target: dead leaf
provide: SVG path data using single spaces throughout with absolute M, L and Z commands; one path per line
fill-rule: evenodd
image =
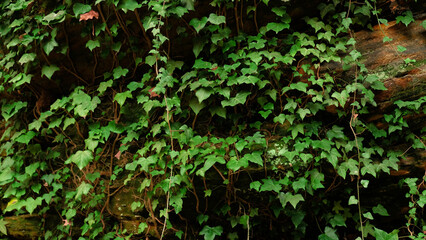
M 120 159 L 121 153 L 121 151 L 118 151 L 116 155 L 113 157 L 117 157 L 115 158 Z
M 152 90 L 156 87 L 154 87 L 149 90 L 150 96 L 151 97 L 159 97 L 161 96 L 157 94 Z
M 98 19 L 99 15 L 99 13 L 93 10 L 92 10 L 88 12 L 80 15 L 80 17 L 79 21 L 86 21 L 94 18 Z
M 68 219 L 64 219 L 63 221 L 63 223 L 64 221 L 63 226 L 71 226 L 72 224 Z

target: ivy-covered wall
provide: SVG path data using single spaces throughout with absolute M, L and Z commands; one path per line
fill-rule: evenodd
M 425 127 L 424 123 L 425 109 L 425 4 L 420 1 L 365 0 L 361 1 L 177 0 L 127 0 L 65 1 L 8 0 L 0 2 L 0 105 L 1 109 L 0 170 L 0 238 L 35 239 L 341 239 L 425 239 L 424 207 L 426 200 Z

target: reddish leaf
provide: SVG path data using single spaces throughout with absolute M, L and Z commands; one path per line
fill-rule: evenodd
M 121 153 L 121 151 L 118 151 L 116 155 L 113 157 L 117 157 L 115 158 L 120 159 Z
M 99 13 L 93 10 L 92 10 L 88 12 L 80 15 L 80 17 L 79 21 L 86 21 L 94 18 L 98 19 L 99 15 Z
M 64 219 L 63 221 L 63 223 L 64 221 L 63 226 L 71 226 L 72 224 L 68 219 Z
M 161 96 L 157 94 L 152 90 L 156 87 L 154 87 L 149 90 L 150 96 L 151 97 L 159 97 Z

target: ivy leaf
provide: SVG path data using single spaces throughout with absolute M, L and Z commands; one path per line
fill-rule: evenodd
M 206 24 L 208 20 L 208 18 L 206 17 L 204 17 L 199 20 L 197 18 L 193 18 L 189 23 L 189 25 L 193 26 L 197 33 L 199 33 L 200 30 L 203 29 Z
M 304 199 L 302 195 L 300 194 L 293 195 L 292 193 L 288 192 L 284 194 L 283 192 L 280 192 L 278 198 L 279 196 L 280 203 L 281 203 L 283 208 L 285 208 L 286 204 L 289 202 L 295 209 L 299 202 L 304 201 Z
M 290 84 L 290 89 L 294 89 L 305 93 L 307 89 L 308 85 L 309 86 L 307 83 L 301 82 L 296 82 L 298 83 L 294 83 Z
M 352 19 L 350 18 L 344 18 L 342 21 L 342 25 L 347 29 L 349 29 L 350 24 L 352 24 Z
M 258 151 L 254 151 L 256 152 L 253 152 L 249 154 L 245 154 L 243 158 L 246 159 L 247 159 L 248 162 L 251 162 L 257 164 L 261 166 L 263 166 L 262 152 Z
M 79 3 L 75 3 L 73 7 L 73 11 L 75 15 L 76 16 L 89 12 L 91 10 L 91 6 L 86 4 Z
M 421 27 L 422 25 L 425 30 L 426 28 L 426 20 L 425 20 L 421 23 Z
M 86 43 L 86 47 L 89 48 L 89 49 L 91 52 L 94 48 L 99 47 L 100 47 L 100 42 L 97 40 L 90 40 Z
M 105 82 L 102 82 L 100 83 L 98 88 L 97 91 L 99 91 L 100 96 L 101 95 L 105 92 L 108 87 L 112 87 L 113 81 L 114 80 L 109 80 Z
M 92 185 L 83 181 L 79 186 L 76 191 L 77 191 L 77 194 L 75 195 L 75 199 L 80 200 L 83 195 L 87 195 L 89 192 L 93 187 Z
M 35 53 L 27 53 L 23 55 L 22 56 L 19 60 L 18 62 L 21 64 L 23 64 L 33 61 L 35 59 L 36 55 Z
M 201 103 L 202 102 L 206 99 L 210 97 L 210 96 L 213 92 L 214 91 L 210 88 L 201 88 L 196 91 L 196 95 L 198 99 L 198 101 Z
M 324 188 L 324 187 L 321 182 L 324 181 L 324 174 L 319 172 L 318 169 L 315 169 L 310 171 L 310 176 L 312 187 L 315 190 L 320 188 Z
M 123 0 L 125 1 L 120 1 L 120 5 L 119 3 L 118 8 L 122 9 L 126 14 L 127 10 L 133 11 L 138 8 L 142 7 L 142 4 L 137 4 L 139 3 L 135 0 Z
M 205 106 L 205 104 L 203 103 L 201 103 L 196 99 L 195 98 L 190 101 L 189 105 L 193 111 L 194 111 L 197 116 L 198 114 Z
M 263 184 L 261 186 L 260 191 L 273 191 L 277 192 L 277 193 L 281 191 L 282 187 L 279 183 L 280 182 L 270 179 L 263 179 Z
M 90 20 L 94 18 L 98 19 L 99 15 L 99 13 L 93 10 L 92 10 L 88 12 L 80 15 L 79 21 L 85 21 Z
M 64 121 L 63 126 L 63 130 L 66 130 L 67 127 L 75 123 L 77 121 L 73 118 L 66 118 Z
M 319 236 L 318 239 L 321 240 L 339 240 L 339 238 L 336 233 L 336 230 L 327 226 L 328 227 L 325 227 L 324 233 Z
M 249 160 L 245 158 L 241 158 L 238 160 L 235 156 L 228 161 L 226 165 L 228 169 L 229 169 L 235 172 L 239 170 L 241 168 L 247 168 L 249 164 L 248 161 Z
M 297 228 L 303 220 L 306 214 L 304 211 L 295 211 L 295 212 L 291 214 L 291 219 L 296 229 L 297 229 Z
M 306 115 L 310 113 L 310 110 L 308 109 L 304 109 L 300 108 L 297 110 L 297 114 L 298 113 L 302 120 L 304 119 Z
M 302 124 L 296 124 L 298 125 L 292 126 L 291 133 L 294 140 L 297 136 L 299 132 L 300 133 L 303 135 L 304 133 L 304 125 Z
M 384 205 L 379 204 L 378 205 L 372 208 L 373 213 L 380 214 L 378 215 L 385 216 L 390 216 L 386 209 L 382 206 Z
M 194 40 L 193 47 L 193 52 L 196 58 L 197 58 L 200 53 L 203 49 L 206 43 L 207 42 L 199 38 L 195 38 Z
M 271 31 L 273 31 L 277 34 L 283 30 L 285 29 L 289 29 L 290 25 L 287 23 L 282 23 L 270 22 L 272 23 L 268 23 L 266 27 L 267 31 L 273 30 Z
M 398 44 L 397 49 L 399 52 L 403 52 L 407 50 L 406 48 L 400 45 L 399 46 Z
M 55 72 L 61 69 L 55 65 L 51 65 L 49 66 L 45 65 L 42 67 L 41 76 L 45 75 L 48 79 L 52 79 L 51 78 L 54 73 Z
M 393 39 L 388 37 L 389 36 L 385 36 L 383 39 L 383 43 L 393 41 Z
M 222 226 L 211 227 L 206 225 L 207 226 L 204 226 L 202 230 L 201 230 L 199 234 L 202 235 L 204 235 L 204 239 L 207 240 L 214 240 L 216 236 L 221 236 L 223 232 L 223 230 Z
M 78 166 L 81 171 L 84 167 L 85 167 L 91 162 L 94 160 L 93 155 L 91 151 L 87 150 L 83 151 L 80 150 L 68 158 L 65 162 L 65 164 L 74 163 Z
M 128 69 L 124 68 L 124 69 L 120 66 L 117 67 L 113 70 L 113 74 L 114 80 L 119 78 L 122 77 L 126 76 L 129 71 Z
M 415 21 L 413 15 L 411 11 L 406 11 L 403 16 L 398 16 L 397 15 L 396 20 L 397 25 L 400 21 L 401 22 L 407 26 L 412 22 L 414 22 Z
M 222 24 L 226 23 L 226 17 L 224 16 L 217 16 L 216 14 L 212 13 L 209 16 L 208 21 L 213 24 L 216 25 Z
M 42 198 L 40 197 L 36 198 L 38 199 L 34 199 L 31 197 L 27 199 L 26 198 L 25 205 L 26 209 L 31 215 L 33 212 L 37 207 L 37 206 L 41 205 L 42 201 Z
M 209 110 L 212 116 L 217 115 L 225 119 L 226 119 L 226 109 L 222 107 L 215 107 L 213 108 L 209 108 Z
M 114 98 L 114 101 L 118 101 L 116 102 L 119 103 L 120 106 L 124 106 L 123 105 L 127 98 L 132 98 L 132 95 L 130 91 L 124 91 L 126 92 L 117 93 Z
M 20 136 L 16 138 L 16 141 L 20 143 L 28 144 L 33 137 L 36 136 L 36 132 L 32 131 L 29 131 L 25 133 L 20 135 Z
M 241 91 L 243 92 L 236 93 L 238 94 L 234 97 L 228 100 L 222 100 L 221 103 L 223 107 L 231 106 L 235 106 L 239 104 L 244 104 L 248 95 L 250 95 L 250 92 L 246 91 Z
M 2 235 L 7 235 L 7 230 L 6 225 L 9 223 L 3 219 L 0 219 L 0 233 L 4 234 Z
M 336 214 L 331 220 L 330 218 L 330 224 L 333 226 L 331 227 L 340 226 L 345 226 L 346 228 L 345 218 L 340 214 Z
M 351 195 L 353 196 L 350 196 L 348 203 L 348 205 L 354 205 L 358 204 L 358 201 L 355 196 Z
M 57 12 L 58 13 L 53 12 L 45 16 L 44 16 L 42 20 L 48 23 L 48 24 L 53 21 L 58 20 L 58 22 L 61 22 L 65 20 L 66 15 L 66 11 L 62 10 L 61 10 Z
M 397 240 L 399 239 L 398 234 L 398 230 L 394 231 L 390 233 L 388 233 L 382 230 L 375 227 L 374 232 L 374 236 L 376 239 L 377 240 Z
M 308 182 L 308 180 L 306 178 L 302 177 L 300 178 L 296 181 L 293 182 L 292 185 L 293 188 L 296 193 L 299 189 L 305 190 L 306 186 Z

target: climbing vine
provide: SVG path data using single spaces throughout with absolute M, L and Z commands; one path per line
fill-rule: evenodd
M 365 195 L 379 177 L 385 178 L 398 171 L 400 162 L 410 154 L 425 150 L 425 129 L 410 121 L 425 115 L 425 94 L 392 98 L 382 117 L 374 118 L 379 108 L 376 95 L 388 90 L 384 82 L 388 76 L 365 66 L 366 58 L 357 46 L 357 31 L 379 24 L 384 44 L 391 44 L 402 69 L 417 70 L 424 66 L 424 59 L 405 58 L 406 47 L 394 44 L 383 28 L 388 25 L 378 1 L 329 1 L 317 4 L 300 18 L 299 13 L 303 7 L 292 1 L 235 1 L 225 0 L 201 1 L 183 0 L 137 1 L 133 0 L 59 1 L 16 0 L 0 2 L 0 92 L 1 96 L 0 185 L 1 207 L 0 236 L 10 235 L 10 216 L 37 216 L 41 219 L 39 236 L 49 239 L 139 239 L 144 236 L 160 239 L 194 239 L 201 236 L 205 239 L 278 239 L 284 235 L 291 239 L 396 239 L 401 238 L 424 239 L 426 232 L 423 209 L 426 202 L 425 172 L 399 180 L 398 191 L 406 192 L 407 210 L 403 222 L 389 228 L 374 220 L 389 217 L 389 203 Z M 395 24 L 426 26 L 426 21 L 416 20 L 412 10 L 405 9 L 395 17 Z

